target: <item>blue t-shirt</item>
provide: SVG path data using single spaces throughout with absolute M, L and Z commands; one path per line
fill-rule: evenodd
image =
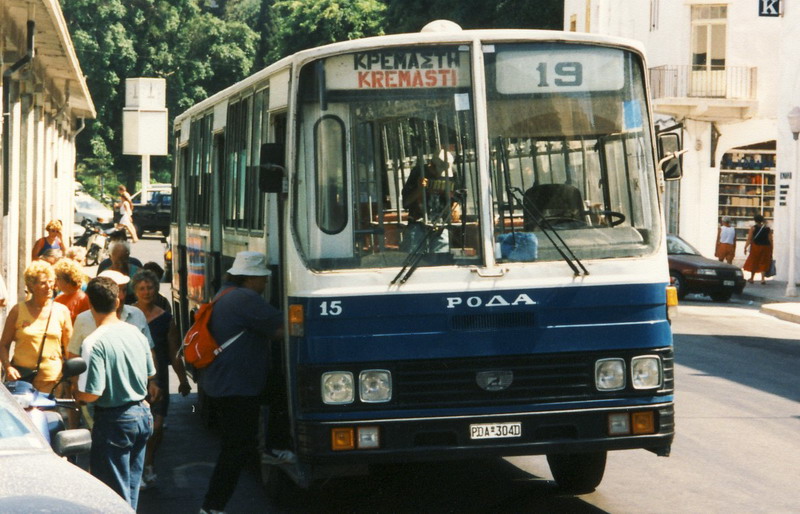
M 156 374 L 148 341 L 142 333 L 132 325 L 121 321 L 113 324 L 100 326 L 83 341 L 81 352 L 87 363 L 87 371 L 79 377 L 79 390 L 100 396 L 95 405 L 101 407 L 116 407 L 132 401 L 140 401 L 146 397 L 148 377 Z
M 207 395 L 214 397 L 231 396 L 256 396 L 262 393 L 266 386 L 270 350 L 269 339 L 282 325 L 283 319 L 281 312 L 270 305 L 261 295 L 250 289 L 224 284 L 217 296 L 230 287 L 236 287 L 220 298 L 214 305 L 209 327 L 211 333 L 220 346 L 238 333 L 243 333 L 238 338 L 216 357 L 214 361 L 201 372 L 201 383 Z

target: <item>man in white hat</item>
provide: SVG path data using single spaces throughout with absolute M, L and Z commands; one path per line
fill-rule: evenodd
M 235 490 L 241 470 L 251 457 L 257 454 L 257 436 L 261 396 L 266 387 L 270 356 L 270 341 L 280 339 L 283 334 L 283 315 L 262 297 L 271 273 L 266 264 L 266 256 L 260 252 L 246 251 L 238 253 L 226 277 L 226 282 L 217 294 L 209 326 L 211 333 L 218 343 L 234 340 L 201 374 L 200 381 L 205 393 L 211 398 L 214 408 L 220 415 L 222 446 L 205 498 L 201 512 L 222 511 Z

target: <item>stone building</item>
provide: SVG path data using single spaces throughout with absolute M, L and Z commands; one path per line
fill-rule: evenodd
M 75 156 L 75 141 L 87 120 L 95 117 L 96 112 L 74 49 L 58 0 L 0 0 L 0 66 L 3 75 L 0 98 L 2 105 L 2 141 L 0 147 L 0 269 L 9 290 L 9 304 L 15 303 L 24 290 L 22 272 L 29 261 L 33 243 L 44 234 L 44 226 L 51 219 L 61 219 L 65 227 L 65 237 L 69 237 L 72 224 Z

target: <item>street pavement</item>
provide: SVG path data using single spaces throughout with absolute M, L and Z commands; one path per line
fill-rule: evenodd
M 752 284 L 747 283 L 743 293 L 737 297 L 743 300 L 752 302 L 760 306 L 760 311 L 786 321 L 790 321 L 796 323 L 800 323 L 800 297 L 789 297 L 785 295 L 787 282 L 767 279 L 767 283 L 763 285 L 757 282 Z
M 649 511 L 658 511 L 678 500 L 668 495 L 683 490 L 682 508 L 686 508 L 707 495 L 700 493 L 686 494 L 693 487 L 684 480 L 679 487 L 675 480 L 696 466 L 693 456 L 708 446 L 701 436 L 692 432 L 692 423 L 700 423 L 690 416 L 681 420 L 683 426 L 673 458 L 653 463 L 654 457 L 646 452 L 614 452 L 610 458 L 607 480 L 598 492 L 580 498 L 561 495 L 550 479 L 544 459 L 540 457 L 510 459 L 514 465 L 501 461 L 458 465 L 439 463 L 399 468 L 369 479 L 333 481 L 315 493 L 303 493 L 289 505 L 278 508 L 267 499 L 257 469 L 249 466 L 242 475 L 235 493 L 226 510 L 232 513 L 290 512 L 422 512 L 427 511 L 570 512 L 587 513 L 624 511 L 635 505 L 650 505 Z M 177 394 L 177 379 L 172 373 L 170 384 L 170 408 L 163 444 L 156 461 L 158 480 L 154 487 L 141 493 L 138 512 L 143 513 L 195 513 L 199 510 L 219 449 L 218 433 L 204 428 L 198 412 L 196 388 L 185 398 Z M 700 322 L 702 332 L 707 333 L 707 324 L 725 319 L 734 333 L 765 324 L 735 308 L 743 303 L 769 314 L 788 313 L 791 321 L 800 322 L 800 304 L 797 299 L 784 296 L 786 284 L 770 279 L 765 285 L 748 283 L 742 295 L 735 295 L 729 305 L 712 302 L 713 316 Z M 705 345 L 724 344 L 736 349 L 736 337 L 701 336 L 702 345 L 694 336 L 676 335 L 676 345 L 681 345 L 683 362 L 679 368 L 683 395 L 682 412 L 690 414 L 694 404 L 707 405 L 690 397 L 692 381 L 708 380 L 706 372 L 692 371 L 703 367 L 690 357 Z M 163 246 L 153 239 L 147 238 L 133 246 L 133 255 L 145 262 L 149 260 L 160 262 Z M 705 307 L 691 294 L 684 303 L 685 314 L 678 323 L 691 323 Z M 653 482 L 674 484 L 662 492 L 658 500 L 649 504 L 643 491 L 654 491 Z M 754 480 L 772 493 L 785 487 L 770 484 L 772 479 Z M 723 391 L 720 383 L 710 390 L 700 383 L 698 397 L 704 398 L 712 391 Z M 715 491 L 732 489 L 694 477 Z M 744 388 L 724 398 L 742 398 L 753 392 Z M 781 342 L 758 342 L 761 354 Z M 719 317 L 719 309 L 733 309 L 732 318 Z M 660 480 L 647 480 L 648 474 L 630 471 L 648 469 Z M 754 358 L 749 354 L 736 361 L 750 362 Z M 162 294 L 169 295 L 168 284 L 162 284 Z M 774 362 L 765 376 L 774 376 Z M 725 370 L 735 370 L 738 366 L 725 364 Z M 720 327 L 714 325 L 712 332 L 721 334 Z M 760 331 L 773 332 L 772 324 Z M 718 348 L 714 347 L 715 361 L 719 358 Z M 715 455 L 707 458 L 712 461 L 719 458 Z M 695 438 L 703 444 L 694 446 Z M 767 491 L 756 495 L 767 497 Z M 785 492 L 775 496 L 786 498 Z

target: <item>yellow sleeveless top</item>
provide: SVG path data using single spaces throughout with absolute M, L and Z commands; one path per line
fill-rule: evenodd
M 14 355 L 11 364 L 29 368 L 35 368 L 37 363 L 44 333 L 47 326 L 47 334 L 38 376 L 34 385 L 38 387 L 40 383 L 47 383 L 57 381 L 61 373 L 64 351 L 61 341 L 63 331 L 70 321 L 69 309 L 64 305 L 51 301 L 52 315 L 48 326 L 49 309 L 45 308 L 38 318 L 34 319 L 24 301 L 19 303 L 18 315 L 16 325 Z

